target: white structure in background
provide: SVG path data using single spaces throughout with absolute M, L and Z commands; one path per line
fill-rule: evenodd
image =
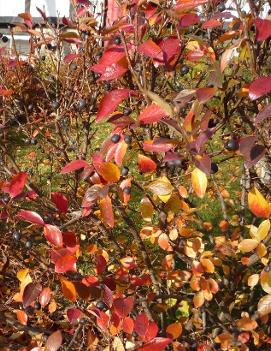
M 0 33 L 3 33 L 10 39 L 12 39 L 8 33 L 8 24 L 16 22 L 22 22 L 22 19 L 18 17 L 18 14 L 28 12 L 32 15 L 34 24 L 42 19 L 40 13 L 36 10 L 36 6 L 46 13 L 46 16 L 52 21 L 57 21 L 57 18 L 62 18 L 63 16 L 70 17 L 72 13 L 73 9 L 71 4 L 71 0 L 0 0 Z M 28 51 L 28 44 L 29 36 L 24 34 L 17 34 L 13 36 L 16 41 L 16 46 L 19 53 L 26 54 Z M 93 0 L 91 1 L 93 13 L 98 23 L 102 23 L 103 19 L 102 13 L 104 0 Z M 12 44 L 11 40 L 4 45 L 11 48 Z

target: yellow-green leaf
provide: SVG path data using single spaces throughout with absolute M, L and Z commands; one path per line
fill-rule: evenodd
M 199 198 L 203 198 L 205 194 L 207 187 L 208 182 L 206 174 L 198 168 L 195 168 L 192 173 L 192 178 L 191 178 L 193 190 L 194 190 L 196 194 Z

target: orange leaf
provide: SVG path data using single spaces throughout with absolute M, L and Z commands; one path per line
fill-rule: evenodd
M 182 333 L 182 327 L 181 323 L 177 322 L 175 323 L 173 323 L 167 326 L 166 331 L 172 339 L 177 339 Z
M 204 295 L 202 291 L 199 292 L 194 295 L 193 301 L 194 305 L 196 308 L 201 307 L 204 303 L 205 300 Z
M 118 181 L 120 178 L 120 171 L 119 169 L 114 163 L 110 162 L 104 162 L 97 164 L 95 167 L 97 171 L 106 181 L 110 183 L 114 183 Z
M 156 170 L 157 166 L 155 162 L 150 158 L 140 154 L 138 156 L 138 165 L 140 172 L 145 173 L 152 172 Z
M 271 272 L 270 270 L 268 271 L 263 270 L 261 273 L 260 277 L 260 281 L 262 289 L 266 292 L 266 293 L 271 294 Z
M 169 247 L 169 239 L 167 234 L 164 233 L 160 235 L 158 241 L 159 246 L 164 250 L 167 250 Z
M 60 279 L 62 290 L 62 292 L 64 296 L 65 297 L 71 301 L 76 301 L 77 295 L 76 289 L 74 284 L 70 281 L 66 279 L 63 277 L 60 278 Z
M 104 223 L 108 225 L 109 227 L 113 228 L 114 226 L 114 215 L 113 211 L 112 204 L 110 197 L 107 195 L 106 197 L 100 200 L 99 204 L 101 212 L 101 216 Z
M 259 191 L 254 186 L 254 189 L 249 192 L 248 197 L 248 206 L 250 210 L 255 216 L 260 217 L 267 218 L 270 216 L 271 210 L 270 204 L 267 201 Z
M 16 312 L 17 320 L 23 325 L 27 325 L 28 317 L 26 313 L 24 312 L 26 311 L 21 310 L 17 310 Z

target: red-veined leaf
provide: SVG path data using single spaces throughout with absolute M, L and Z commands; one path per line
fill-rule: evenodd
M 168 116 L 168 113 L 155 103 L 152 103 L 152 104 L 146 107 L 140 114 L 139 119 L 140 123 L 145 124 L 149 124 L 160 121 L 162 118 Z
M 22 299 L 24 308 L 25 308 L 31 305 L 39 296 L 42 290 L 42 285 L 38 283 L 33 283 L 31 282 L 26 286 L 24 290 Z
M 103 222 L 107 225 L 112 228 L 114 227 L 114 215 L 111 198 L 108 196 L 106 196 L 106 197 L 100 200 L 99 205 L 101 211 L 101 215 Z
M 22 209 L 17 213 L 16 217 L 22 220 L 29 222 L 33 224 L 41 225 L 42 226 L 45 224 L 41 216 L 37 213 L 33 211 L 25 210 Z
M 134 300 L 132 297 L 128 297 L 126 298 L 120 298 L 116 299 L 113 303 L 114 309 L 118 316 L 122 318 L 125 317 L 130 314 L 133 308 L 134 304 Z
M 75 272 L 77 271 L 76 266 L 77 259 L 76 257 L 71 255 L 68 255 L 66 256 L 61 257 L 56 261 L 55 266 L 55 272 L 58 273 L 66 273 L 67 271 L 71 271 Z
M 261 77 L 257 79 L 252 83 L 251 84 L 249 88 L 249 96 L 251 100 L 255 100 L 271 92 L 271 76 L 267 76 L 265 77 Z
M 263 41 L 267 39 L 271 36 L 271 21 L 267 19 L 263 19 L 257 18 L 254 22 L 257 31 L 256 38 L 259 41 Z
M 122 101 L 128 97 L 131 91 L 130 89 L 115 89 L 105 95 L 101 101 L 97 115 L 96 120 L 99 121 L 109 116 L 116 108 Z
M 59 192 L 55 192 L 51 193 L 51 198 L 60 213 L 66 213 L 68 209 L 68 201 L 64 194 L 63 194 Z
M 72 172 L 80 169 L 89 166 L 88 163 L 84 160 L 73 160 L 62 168 L 61 173 L 64 174 Z
M 50 224 L 45 224 L 44 229 L 44 235 L 48 241 L 52 244 L 57 247 L 62 247 L 63 245 L 63 240 L 62 233 L 58 227 Z
M 6 192 L 8 192 L 11 198 L 14 198 L 22 193 L 23 190 L 27 180 L 28 174 L 26 173 L 20 172 L 15 175 L 10 182 L 8 188 Z
M 172 340 L 168 338 L 156 337 L 151 341 L 147 343 L 138 349 L 138 351 L 163 351 L 166 347 L 168 345 L 172 342 Z
M 52 293 L 51 289 L 48 287 L 44 287 L 39 296 L 39 301 L 41 305 L 41 307 L 45 307 L 50 301 Z
M 140 172 L 145 173 L 152 172 L 156 171 L 157 167 L 156 163 L 150 158 L 146 156 L 139 154 L 138 157 L 138 165 Z
M 62 343 L 62 334 L 60 330 L 57 331 L 51 334 L 48 338 L 46 342 L 46 349 L 49 351 L 56 351 L 61 347 Z

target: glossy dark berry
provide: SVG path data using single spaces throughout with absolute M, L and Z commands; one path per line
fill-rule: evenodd
M 213 88 L 214 86 L 214 84 L 210 83 L 208 83 L 207 86 L 207 88 Z
M 230 140 L 227 140 L 224 146 L 226 147 L 224 148 L 230 151 L 237 151 L 239 149 L 239 145 L 237 141 L 233 139 L 228 139 Z
M 4 194 L 1 198 L 2 202 L 7 203 L 9 202 L 10 198 L 8 194 Z
M 32 112 L 34 108 L 33 104 L 29 104 L 27 108 L 28 112 Z
M 13 234 L 13 239 L 17 241 L 20 240 L 21 236 L 21 233 L 19 231 L 15 231 Z
M 111 90 L 111 86 L 109 82 L 105 82 L 104 87 L 104 88 L 106 91 L 110 91 Z
M 218 5 L 218 10 L 219 12 L 223 12 L 226 8 L 224 3 L 222 3 Z
M 175 165 L 175 160 L 170 160 L 166 162 L 166 166 L 170 168 L 174 167 Z
M 178 159 L 174 161 L 174 163 L 176 167 L 180 167 L 180 169 L 183 165 L 183 161 L 180 159 Z
M 30 144 L 35 145 L 37 144 L 37 140 L 35 138 L 31 138 L 30 140 Z
M 34 309 L 36 310 L 40 310 L 41 308 L 41 306 L 40 302 L 36 301 L 34 304 Z
M 84 99 L 80 99 L 77 105 L 77 108 L 79 111 L 85 108 L 86 106 L 86 101 Z
M 59 101 L 55 100 L 51 102 L 51 105 L 53 109 L 58 109 L 60 105 Z
M 107 310 L 107 306 L 103 301 L 99 301 L 96 303 L 96 307 L 100 310 Z
M 3 43 L 7 43 L 9 40 L 7 36 L 2 36 L 2 41 Z
M 53 45 L 50 43 L 47 44 L 47 49 L 49 50 L 53 50 Z
M 76 70 L 77 68 L 77 64 L 75 63 L 71 63 L 70 68 L 72 70 Z
M 125 107 L 123 111 L 123 114 L 126 116 L 130 115 L 132 111 L 132 109 L 128 107 Z
M 125 187 L 123 190 L 124 193 L 126 194 L 130 194 L 131 192 L 131 187 Z
M 117 36 L 114 38 L 114 42 L 116 45 L 120 45 L 121 43 L 121 38 L 118 36 Z
M 26 249 L 30 249 L 32 246 L 32 242 L 29 240 L 28 239 L 25 243 L 25 247 Z
M 184 64 L 184 65 L 181 66 L 181 73 L 184 75 L 188 73 L 189 71 L 189 66 Z
M 217 173 L 219 169 L 217 164 L 215 163 L 211 163 L 211 174 L 213 174 Z
M 120 135 L 118 134 L 113 134 L 111 138 L 111 141 L 114 143 L 118 143 L 120 139 Z
M 125 166 L 124 166 L 121 171 L 122 176 L 127 176 L 129 172 L 129 168 Z
M 211 118 L 208 122 L 208 128 L 212 128 L 216 127 L 217 123 L 214 119 Z
M 130 135 L 125 135 L 124 140 L 126 144 L 131 144 L 132 142 L 132 136 Z

